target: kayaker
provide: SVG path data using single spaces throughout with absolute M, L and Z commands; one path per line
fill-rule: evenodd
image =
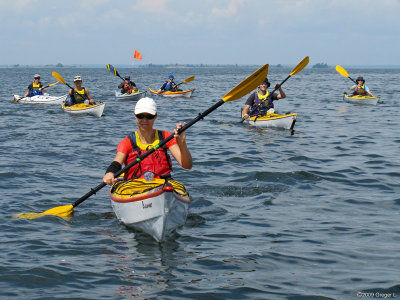
M 167 91 L 175 92 L 178 91 L 178 87 L 175 83 L 174 81 L 174 77 L 173 75 L 169 75 L 168 79 L 169 80 L 165 82 L 157 92 L 159 93 Z
M 359 76 L 356 80 L 357 84 L 350 87 L 350 91 L 351 89 L 353 91 L 353 95 L 364 95 L 362 96 L 368 95 L 372 97 L 373 97 L 373 95 L 369 88 L 365 85 L 365 80 L 362 78 L 364 77 Z
M 75 88 L 69 90 L 70 100 L 65 101 L 65 106 L 71 106 L 75 104 L 84 103 L 87 101 L 91 104 L 94 105 L 96 104 L 94 100 L 91 97 L 89 92 L 87 88 L 82 87 L 82 80 L 81 76 L 78 75 L 74 77 L 74 80 Z
M 43 86 L 41 82 L 40 81 L 40 75 L 35 73 L 33 82 L 28 86 L 28 89 L 25 95 L 24 94 L 24 98 L 29 96 L 30 97 L 38 95 L 43 95 L 43 91 L 46 91 L 46 89 L 43 89 Z
M 136 122 L 138 129 L 130 134 L 121 141 L 118 146 L 116 155 L 113 161 L 107 169 L 103 178 L 103 182 L 110 185 L 114 184 L 117 180 L 113 175 L 120 170 L 123 165 L 127 165 L 133 161 L 140 155 L 159 144 L 164 139 L 169 137 L 172 133 L 153 129 L 154 122 L 158 118 L 156 104 L 153 99 L 146 97 L 139 100 L 135 107 L 134 113 Z M 133 178 L 144 178 L 148 180 L 155 178 L 169 178 L 172 170 L 171 158 L 167 152 L 168 149 L 179 165 L 185 169 L 192 169 L 192 157 L 186 143 L 186 133 L 184 132 L 178 135 L 178 130 L 182 128 L 182 124 L 178 123 L 174 132 L 174 138 L 138 163 L 125 172 L 124 177 L 125 180 Z
M 277 82 L 274 87 L 278 89 L 280 93 L 274 92 L 268 100 L 267 99 L 270 94 L 267 90 L 269 88 L 270 84 L 267 78 L 260 84 L 258 92 L 257 90 L 249 96 L 245 104 L 245 106 L 242 112 L 242 118 L 247 119 L 253 116 L 261 115 L 265 115 L 268 110 L 274 107 L 273 101 L 281 99 L 286 98 L 286 95 Z
M 137 90 L 136 84 L 132 81 L 130 79 L 130 75 L 125 75 L 124 79 L 126 79 L 117 87 L 121 89 L 121 94 L 130 93 L 128 94 L 136 92 Z

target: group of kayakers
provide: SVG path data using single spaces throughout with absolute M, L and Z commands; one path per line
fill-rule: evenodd
M 169 141 L 162 147 L 158 148 L 151 154 L 127 171 L 124 175 L 124 179 L 137 178 L 145 178 L 148 180 L 155 178 L 167 178 L 171 176 L 172 166 L 171 159 L 166 149 L 168 149 L 177 162 L 185 169 L 192 169 L 192 157 L 186 143 L 186 135 L 185 131 L 180 134 L 177 132 L 184 126 L 180 123 L 177 124 L 174 133 L 158 130 L 154 128 L 154 123 L 158 116 L 156 103 L 152 98 L 146 97 L 139 100 L 136 104 L 134 111 L 134 117 L 137 126 L 137 130 L 132 132 L 119 143 L 114 159 L 107 169 L 102 181 L 107 184 L 114 184 L 117 180 L 113 175 L 122 169 L 122 165 L 127 165 L 136 160 L 142 154 L 150 149 L 154 148 L 161 142 L 173 134 L 174 138 Z M 270 94 L 268 90 L 271 84 L 266 77 L 265 79 L 259 86 L 258 90 L 251 94 L 246 101 L 245 106 L 242 112 L 242 118 L 247 119 L 253 116 L 260 116 L 274 112 L 274 101 L 286 98 L 286 94 L 277 82 L 274 86 L 275 93 Z M 82 86 L 82 78 L 78 74 L 74 79 L 75 88 L 69 90 L 70 99 L 64 104 L 68 106 L 78 103 L 82 103 L 86 102 L 94 105 L 95 101 L 91 98 L 89 90 Z M 40 75 L 35 73 L 33 82 L 29 86 L 25 96 L 30 96 L 41 95 L 45 90 L 40 81 Z M 357 84 L 350 87 L 354 95 L 373 95 L 365 83 L 363 76 L 356 79 Z M 136 84 L 131 79 L 129 75 L 126 75 L 123 82 L 117 87 L 121 89 L 121 94 L 130 93 L 138 91 Z M 168 80 L 160 88 L 157 92 L 170 91 L 177 91 L 179 87 L 175 84 L 173 75 L 169 75 Z

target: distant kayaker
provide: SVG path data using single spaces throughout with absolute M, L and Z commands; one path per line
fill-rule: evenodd
M 267 78 L 259 85 L 259 90 L 251 94 L 246 101 L 245 106 L 242 112 L 242 117 L 244 120 L 257 115 L 261 116 L 265 115 L 268 110 L 274 107 L 273 101 L 281 99 L 286 98 L 286 95 L 278 83 L 275 84 L 275 88 L 279 88 L 279 93 L 276 92 L 271 95 L 267 101 L 267 99 L 270 94 L 267 90 L 269 88 L 270 84 Z
M 81 76 L 78 75 L 74 77 L 74 80 L 75 88 L 69 90 L 70 100 L 65 101 L 65 106 L 71 106 L 75 104 L 84 103 L 87 101 L 91 104 L 94 105 L 96 104 L 94 100 L 91 97 L 89 92 L 87 88 L 82 87 L 82 80 Z
M 167 91 L 175 92 L 178 91 L 178 87 L 174 81 L 174 77 L 173 75 L 169 75 L 168 79 L 169 80 L 165 82 L 157 92 L 159 93 Z
M 42 84 L 40 81 L 40 75 L 35 73 L 33 82 L 28 86 L 28 89 L 24 97 L 30 97 L 38 95 L 43 95 L 43 91 L 46 91 L 46 89 L 44 89 Z
M 121 89 L 121 94 L 132 93 L 137 92 L 137 88 L 135 83 L 134 82 L 130 80 L 130 75 L 125 75 L 124 79 L 126 79 L 117 87 Z
M 369 88 L 365 85 L 365 80 L 362 78 L 364 77 L 359 76 L 356 80 L 357 84 L 350 87 L 350 91 L 351 89 L 353 91 L 353 95 L 364 95 L 362 96 L 368 95 L 372 97 L 373 97 L 373 95 Z
M 138 129 L 130 134 L 121 141 L 118 146 L 116 155 L 113 161 L 107 169 L 103 178 L 103 182 L 110 185 L 115 183 L 118 180 L 113 175 L 120 170 L 123 164 L 126 165 L 136 160 L 138 156 L 155 147 L 163 140 L 169 137 L 173 133 L 153 129 L 154 122 L 158 118 L 156 104 L 153 99 L 146 97 L 139 100 L 135 107 L 134 113 L 136 122 Z M 144 178 L 149 181 L 155 178 L 167 178 L 171 176 L 172 168 L 171 159 L 166 149 L 168 149 L 177 162 L 185 169 L 192 169 L 192 157 L 186 143 L 186 133 L 184 132 L 178 135 L 178 130 L 182 128 L 182 124 L 178 123 L 174 132 L 174 138 L 161 147 L 125 172 L 124 177 L 125 180 L 133 178 Z

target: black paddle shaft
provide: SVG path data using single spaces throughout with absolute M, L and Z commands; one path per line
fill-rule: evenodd
M 156 147 L 152 148 L 143 154 L 138 156 L 136 160 L 127 165 L 119 171 L 114 174 L 115 177 L 117 177 L 138 163 L 164 145 L 174 138 L 173 133 L 171 135 L 158 144 Z M 221 100 L 215 104 L 211 107 L 202 113 L 201 113 L 195 118 L 178 130 L 178 134 L 180 134 L 202 119 L 220 106 L 225 103 L 223 100 Z M 94 188 L 93 188 L 86 194 L 72 204 L 74 208 L 75 207 L 97 192 L 105 186 L 107 185 L 103 182 Z

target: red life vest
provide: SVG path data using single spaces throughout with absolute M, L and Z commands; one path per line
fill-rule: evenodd
M 133 178 L 144 178 L 144 173 L 149 171 L 153 173 L 155 178 L 163 178 L 170 177 L 170 173 L 172 172 L 172 166 L 171 159 L 167 151 L 166 145 L 164 145 L 145 158 L 140 162 L 129 169 L 125 174 L 124 178 L 125 180 Z M 125 165 L 127 165 L 136 159 L 138 156 L 148 151 L 142 150 L 137 145 L 135 132 L 133 132 L 128 136 L 132 145 L 132 152 L 126 157 Z M 164 132 L 162 131 L 156 130 L 156 134 L 158 134 L 158 138 L 161 143 L 164 139 Z
M 130 93 L 132 92 L 132 88 L 131 84 L 128 83 L 128 84 L 125 83 L 123 87 L 124 92 L 126 93 Z

